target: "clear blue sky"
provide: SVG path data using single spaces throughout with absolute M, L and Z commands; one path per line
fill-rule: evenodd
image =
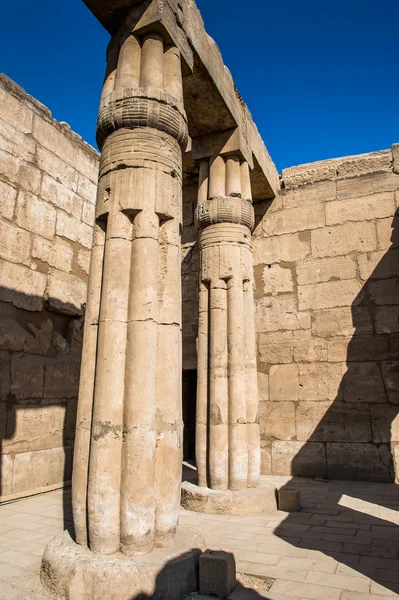
M 251 112 L 278 169 L 315 160 L 388 148 L 393 142 L 399 142 L 399 68 L 398 64 L 399 0 L 336 0 L 332 3 L 318 0 L 197 0 L 208 31 L 216 40 L 239 89 Z M 48 107 L 58 120 L 65 121 L 94 146 L 95 121 L 104 69 L 104 56 L 108 35 L 80 0 L 17 0 L 1 4 L 0 69 Z

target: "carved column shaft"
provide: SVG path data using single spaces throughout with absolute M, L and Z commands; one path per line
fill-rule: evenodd
M 181 304 L 180 253 L 182 150 L 187 142 L 187 125 L 184 111 L 180 54 L 175 47 L 166 47 L 159 34 L 151 34 L 142 39 L 131 34 L 113 40 L 109 48 L 107 70 L 100 105 L 97 132 L 101 155 L 96 214 L 95 239 L 92 255 L 79 397 L 73 480 L 73 510 L 77 541 L 104 555 L 121 550 L 128 555 L 149 552 L 155 544 L 165 544 L 176 531 L 179 510 L 182 450 L 181 385 Z
M 198 204 L 196 214 L 197 225 L 200 230 L 200 250 L 201 256 L 199 312 L 196 458 L 197 463 L 199 486 L 219 490 L 238 490 L 257 486 L 260 472 L 260 436 L 259 432 L 253 291 L 253 274 L 251 232 L 254 221 L 248 164 L 235 156 L 218 156 L 200 161 Z

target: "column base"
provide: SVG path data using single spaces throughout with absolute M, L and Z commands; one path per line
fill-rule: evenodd
M 203 513 L 232 515 L 235 516 L 260 516 L 270 514 L 277 511 L 276 488 L 270 484 L 261 481 L 258 488 L 247 488 L 241 491 L 217 490 L 201 487 L 187 481 L 183 481 L 181 491 L 181 506 L 187 510 Z
M 75 543 L 67 532 L 51 541 L 47 546 L 43 556 L 40 576 L 43 587 L 52 597 L 62 600 L 130 600 L 141 595 L 154 599 L 173 600 L 198 590 L 198 572 L 199 556 L 206 546 L 204 540 L 196 530 L 190 527 L 179 527 L 171 545 L 167 548 L 156 548 L 149 554 L 130 558 L 121 553 L 106 555 L 95 554 L 88 549 Z

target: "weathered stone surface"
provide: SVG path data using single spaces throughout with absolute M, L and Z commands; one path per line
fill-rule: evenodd
M 263 290 L 265 295 L 276 295 L 280 293 L 287 293 L 293 291 L 294 287 L 291 270 L 288 268 L 284 268 L 277 264 L 273 264 L 265 267 L 263 273 L 263 279 L 264 285 Z
M 337 198 L 338 200 L 376 194 L 383 192 L 395 191 L 398 187 L 398 177 L 391 171 L 385 171 L 387 172 L 375 173 L 368 173 L 359 177 L 344 179 L 337 182 Z
M 312 331 L 315 336 L 323 338 L 339 336 L 347 336 L 369 334 L 373 333 L 373 327 L 370 315 L 367 308 L 356 306 L 349 306 L 345 307 L 317 311 L 313 312 Z
M 354 471 L 360 480 L 385 481 L 391 481 L 391 474 L 389 468 L 389 452 L 387 448 L 381 447 L 379 448 L 372 444 L 362 443 L 327 443 L 326 448 L 328 467 L 328 474 L 330 478 L 348 479 L 352 478 Z
M 84 272 L 84 273 L 88 275 L 89 274 L 90 262 L 90 252 L 86 250 L 81 250 L 78 252 L 77 259 L 78 263 L 81 268 Z
M 329 202 L 335 200 L 336 196 L 336 183 L 333 181 L 321 181 L 286 190 L 282 190 L 281 194 L 284 208 L 293 208 L 301 206 L 312 205 L 321 202 Z
M 41 579 L 44 588 L 51 594 L 63 600 L 79 600 L 86 598 L 92 600 L 105 600 L 112 597 L 117 589 L 118 600 L 128 600 L 140 594 L 151 596 L 156 600 L 172 600 L 183 597 L 199 587 L 198 574 L 199 557 L 205 546 L 204 540 L 194 528 L 180 527 L 177 533 L 175 542 L 171 547 L 155 549 L 150 557 L 120 558 L 120 555 L 103 556 L 91 553 L 86 547 L 75 544 L 66 531 L 60 538 L 55 538 L 48 544 L 42 560 Z
M 316 258 L 331 257 L 349 254 L 354 251 L 367 252 L 375 250 L 377 244 L 374 224 L 369 222 L 362 223 L 349 223 L 333 227 L 327 227 L 322 229 L 311 231 L 312 255 Z
M 343 368 L 343 377 L 342 381 L 343 395 L 345 402 L 356 403 L 374 403 L 386 401 L 386 395 L 380 369 L 377 362 L 352 362 Z
M 79 243 L 86 248 L 91 248 L 93 232 L 92 227 L 76 219 L 62 211 L 57 211 L 57 218 L 56 233 L 60 236 Z
M 216 596 L 217 598 L 226 599 L 237 585 L 236 574 L 236 565 L 234 555 L 230 552 L 207 550 L 199 557 L 199 582 L 200 580 L 199 590 L 200 594 Z
M 31 270 L 22 266 L 0 261 L 0 300 L 11 303 L 15 306 L 30 311 L 40 311 L 43 305 L 43 297 L 47 279 L 45 275 Z
M 4 351 L 0 351 L 0 402 L 5 401 L 10 393 L 11 385 L 10 360 L 10 356 L 9 353 Z
M 396 247 L 397 246 L 394 235 L 395 231 L 395 220 L 392 218 L 388 218 L 384 219 L 380 219 L 376 221 L 377 231 L 378 247 L 383 250 L 391 248 L 395 242 Z
M 293 331 L 294 347 L 294 359 L 296 363 L 315 362 L 324 362 L 328 360 L 327 351 L 327 343 L 325 339 L 312 337 L 311 330 L 301 331 Z
M 260 406 L 259 414 L 261 435 L 263 439 L 271 439 L 290 440 L 296 437 L 295 410 L 295 404 L 291 402 L 262 402 Z
M 288 365 L 276 365 L 271 367 L 269 377 L 269 396 L 271 402 L 288 401 L 294 401 L 298 400 L 299 389 L 298 366 L 294 364 Z
M 296 488 L 292 488 L 284 486 L 282 489 L 278 490 L 278 507 L 280 511 L 291 512 L 295 512 L 299 511 L 301 507 L 300 490 Z
M 387 253 L 385 250 L 361 255 L 358 258 L 359 271 L 361 279 L 366 280 L 370 278 L 373 279 L 385 279 L 399 274 L 399 251 L 395 248 L 391 248 Z
M 259 357 L 261 362 L 272 364 L 291 363 L 293 359 L 294 344 L 292 332 L 289 331 L 285 332 L 259 333 Z
M 9 429 L 3 443 L 5 452 L 10 453 L 34 452 L 40 450 L 50 449 L 63 446 L 66 424 L 65 420 L 66 414 L 66 408 L 65 404 L 51 404 L 47 405 L 35 405 L 35 407 L 13 406 L 9 414 Z M 73 431 L 68 433 L 73 435 Z
M 344 280 L 351 279 L 356 277 L 356 263 L 349 258 L 339 258 L 320 261 L 305 262 L 301 264 L 298 264 L 296 271 L 297 275 L 297 281 L 298 285 L 307 285 L 325 282 L 332 280 Z
M 370 411 L 371 421 L 373 436 L 373 442 L 378 444 L 382 443 L 399 442 L 399 430 L 398 409 L 397 405 L 392 405 L 370 404 Z
M 44 364 L 42 358 L 35 356 L 31 356 L 17 353 L 12 355 L 11 362 L 11 392 L 17 400 L 43 397 L 44 373 Z
M 268 400 L 269 396 L 269 379 L 268 375 L 260 372 L 258 372 L 257 375 L 258 386 L 259 402 L 264 402 Z
M 386 192 L 358 198 L 351 200 L 341 200 L 329 203 L 325 205 L 326 215 L 326 225 L 342 224 L 351 221 L 366 221 L 388 217 L 394 214 L 395 210 L 394 191 Z
M 31 238 L 28 232 L 6 222 L 0 222 L 0 257 L 7 261 L 29 265 L 30 261 Z
M 53 241 L 47 240 L 36 236 L 33 241 L 32 252 L 32 257 L 38 259 L 59 270 L 69 273 L 72 268 L 73 251 L 71 245 L 60 237 Z
M 268 331 L 309 329 L 311 325 L 310 314 L 306 312 L 298 312 L 296 304 L 296 299 L 294 295 L 285 295 L 283 296 L 262 298 L 260 301 L 256 302 L 256 331 L 261 332 Z
M 56 207 L 60 208 L 77 219 L 80 219 L 82 215 L 83 200 L 73 191 L 51 177 L 45 173 L 44 173 L 42 178 L 40 195 L 45 200 L 52 203 Z
M 272 445 L 272 473 L 275 475 L 286 475 L 303 476 L 322 477 L 326 477 L 327 471 L 325 448 L 324 444 L 316 442 L 276 441 Z
M 10 220 L 12 219 L 17 195 L 17 190 L 12 186 L 7 183 L 0 180 L 0 214 L 6 218 Z
M 80 363 L 77 361 L 68 361 L 65 359 L 59 362 L 53 362 L 46 364 L 45 368 L 44 389 L 44 397 L 51 399 L 60 398 L 64 399 L 77 397 L 79 384 Z
M 361 284 L 357 281 L 353 279 L 348 281 L 331 281 L 314 285 L 299 286 L 298 291 L 298 303 L 299 310 L 304 311 L 311 309 L 316 310 L 333 308 L 343 306 L 349 306 L 359 304 L 364 296 L 360 294 L 362 288 Z
M 377 305 L 395 305 L 399 303 L 398 295 L 399 289 L 399 279 L 392 279 L 388 280 L 375 281 L 371 282 L 367 286 L 369 295 L 373 302 Z
M 340 388 L 342 380 L 342 369 L 340 364 L 328 363 L 315 363 L 313 364 L 299 364 L 297 368 L 299 373 L 299 399 L 306 401 L 320 401 L 333 400 L 339 398 L 341 394 Z M 272 393 L 270 395 L 271 401 L 273 398 Z
M 0 319 L 0 349 L 17 352 L 26 352 L 34 354 L 47 354 L 51 343 L 51 337 L 53 329 L 53 325 L 51 319 L 45 319 L 38 328 L 29 322 L 26 330 L 13 319 Z
M 313 441 L 350 442 L 371 442 L 372 440 L 369 406 L 355 405 L 356 404 L 348 405 L 342 402 L 333 401 L 333 403 L 303 402 L 299 403 L 297 409 L 297 439 L 300 441 L 306 441 L 310 439 Z
M 85 282 L 75 276 L 55 270 L 50 270 L 48 281 L 47 301 L 50 307 L 58 312 L 69 315 L 79 315 L 83 314 L 83 307 L 86 301 L 86 296 L 87 288 Z
M 399 174 L 399 144 L 393 144 L 392 147 L 393 167 L 393 169 L 394 173 Z
M 269 236 L 285 234 L 314 229 L 325 226 L 325 221 L 324 208 L 322 204 L 316 204 L 310 206 L 286 209 L 279 212 L 267 213 L 263 221 L 263 230 L 265 235 Z
M 257 488 L 246 488 L 238 491 L 222 490 L 214 490 L 209 488 L 196 486 L 185 480 L 182 485 L 181 505 L 187 510 L 196 512 L 212 514 L 223 514 L 237 516 L 259 516 L 273 513 L 276 509 L 275 486 L 262 482 Z
M 399 402 L 399 362 L 395 361 L 388 361 L 382 363 L 382 370 L 383 380 L 388 393 L 389 398 L 391 402 L 398 404 Z
M 329 362 L 362 361 L 384 360 L 390 357 L 389 341 L 387 336 L 358 336 L 351 338 L 339 338 L 328 341 L 328 358 Z
M 17 199 L 16 214 L 16 222 L 20 227 L 49 239 L 53 239 L 55 230 L 56 216 L 56 210 L 50 204 L 31 194 L 24 192 L 20 192 Z
M 283 262 L 291 262 L 304 259 L 310 252 L 310 240 L 309 233 L 304 232 L 295 234 L 289 234 L 267 238 L 255 238 L 253 241 L 254 265 L 263 264 L 269 264 Z

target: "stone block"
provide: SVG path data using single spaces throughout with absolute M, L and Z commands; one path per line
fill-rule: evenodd
M 363 297 L 361 292 L 362 286 L 356 279 L 343 281 L 331 281 L 314 285 L 299 286 L 298 291 L 298 307 L 300 311 L 326 309 L 344 306 L 349 306 L 353 304 L 358 304 L 362 301 Z
M 308 403 L 304 402 L 298 404 L 297 411 L 297 437 L 299 441 L 308 441 L 306 440 L 325 442 L 325 441 L 338 442 L 372 442 L 371 426 L 369 409 L 367 405 L 358 405 L 353 404 L 349 405 L 339 401 L 334 401 L 333 403 L 315 402 Z
M 259 418 L 261 437 L 263 440 L 271 439 L 290 440 L 294 438 L 296 434 L 295 417 L 295 404 L 290 402 L 261 402 L 259 405 Z
M 45 367 L 44 390 L 44 397 L 52 399 L 59 398 L 65 399 L 70 398 L 76 398 L 78 394 L 79 383 L 80 365 L 79 361 L 69 361 L 65 358 L 58 362 L 53 362 L 47 363 Z
M 390 151 L 385 150 L 336 159 L 337 163 L 337 174 L 339 178 L 358 176 L 364 174 L 372 173 L 378 171 L 384 171 L 389 172 L 391 169 L 391 160 Z
M 28 232 L 4 221 L 0 222 L 0 257 L 8 261 L 17 263 L 22 263 L 29 266 L 30 260 L 31 237 Z
M 82 197 L 87 200 L 93 204 L 96 204 L 97 187 L 98 167 L 98 163 L 94 169 L 93 167 L 92 179 L 90 179 L 85 175 L 79 173 L 77 193 Z
M 69 138 L 70 134 L 67 128 L 63 129 L 61 124 L 55 122 L 50 118 L 44 118 L 36 114 L 35 113 L 33 120 L 33 125 L 32 134 L 34 139 L 42 146 L 69 163 L 71 165 L 75 167 L 77 151 L 77 141 L 75 138 L 74 142 Z
M 82 218 L 83 222 L 91 226 L 92 227 L 94 226 L 95 218 L 95 205 L 88 201 L 83 202 Z
M 253 256 L 255 265 L 261 264 L 265 265 L 282 262 L 293 262 L 303 260 L 310 254 L 310 234 L 305 232 L 301 233 L 297 233 L 271 237 L 269 238 L 257 238 L 253 240 Z
M 395 220 L 392 218 L 387 218 L 385 219 L 380 219 L 376 221 L 377 229 L 377 233 L 378 245 L 379 249 L 383 250 L 390 249 L 393 245 L 397 245 L 395 238 L 395 232 L 394 228 L 395 224 Z
M 310 205 L 323 202 L 328 202 L 336 199 L 336 182 L 327 180 L 308 184 L 295 188 L 282 191 L 283 204 L 284 208 L 292 208 Z
M 301 186 L 319 181 L 332 180 L 336 179 L 337 168 L 335 160 L 324 160 L 292 167 L 282 170 L 282 177 L 284 184 L 287 189 L 297 186 Z
M 349 362 L 343 369 L 343 377 L 342 382 L 343 396 L 346 403 L 373 403 L 386 402 L 386 394 L 378 362 Z
M 261 475 L 272 475 L 271 454 L 271 444 L 269 440 L 261 440 Z
M 293 332 L 294 346 L 294 359 L 296 363 L 315 362 L 323 362 L 327 361 L 327 343 L 325 339 L 312 337 L 311 330 L 300 330 Z
M 393 144 L 392 147 L 393 168 L 393 170 L 395 174 L 399 174 L 399 144 Z
M 20 352 L 25 352 L 33 354 L 46 355 L 50 347 L 53 327 L 51 319 L 44 320 L 38 328 L 29 322 L 27 326 L 30 331 L 22 327 L 16 320 L 10 319 L 0 319 L 0 349 L 9 351 Z
M 38 146 L 37 151 L 37 163 L 40 170 L 46 173 L 69 189 L 75 192 L 77 191 L 78 183 L 78 174 L 74 167 L 73 167 L 68 164 L 58 156 L 42 147 Z
M 269 396 L 271 402 L 290 402 L 298 400 L 299 389 L 298 366 L 294 364 L 289 365 L 275 365 L 271 367 L 269 377 Z
M 269 332 L 281 330 L 288 331 L 303 329 L 309 329 L 311 326 L 310 314 L 306 312 L 298 312 L 296 302 L 296 297 L 293 295 L 287 295 L 275 297 L 265 297 L 255 303 L 255 307 L 256 331 L 261 332 Z
M 15 454 L 11 493 L 16 494 L 27 491 L 63 483 L 71 478 L 71 459 L 72 453 L 70 448 L 57 447 L 57 448 L 26 452 Z
M 313 314 L 312 327 L 312 332 L 315 336 L 323 338 L 341 336 L 349 336 L 367 334 L 373 333 L 373 327 L 370 315 L 367 308 L 355 306 L 348 306 L 346 307 L 315 311 Z
M 373 442 L 377 444 L 384 443 L 399 442 L 399 420 L 398 407 L 397 405 L 377 404 L 370 404 L 370 410 L 373 438 Z
M 278 492 L 278 510 L 286 512 L 295 512 L 299 511 L 301 507 L 301 502 L 300 491 L 298 488 L 282 487 Z
M 225 552 L 221 550 L 207 550 L 200 555 L 199 562 L 199 572 L 200 594 L 216 596 L 217 598 L 226 599 L 236 586 L 236 567 L 234 555 L 229 552 Z
M 16 353 L 11 356 L 11 392 L 17 400 L 42 398 L 44 385 L 44 365 L 42 357 Z
M 328 470 L 328 474 L 331 479 L 354 479 L 368 481 L 383 481 L 387 482 L 392 481 L 392 474 L 389 467 L 390 463 L 390 452 L 385 446 L 378 447 L 373 444 L 363 443 L 327 443 L 326 447 Z
M 325 226 L 325 221 L 324 208 L 322 204 L 314 204 L 309 206 L 301 206 L 297 208 L 288 208 L 278 212 L 271 213 L 267 212 L 263 220 L 263 231 L 265 236 L 271 236 L 292 233 L 314 229 Z
M 278 264 L 272 264 L 266 266 L 263 271 L 263 291 L 265 295 L 276 295 L 280 293 L 288 293 L 293 291 L 294 287 L 291 269 L 282 267 Z
M 394 403 L 399 404 L 399 361 L 387 361 L 382 363 L 381 362 L 382 374 L 384 383 L 388 393 L 389 400 Z
M 273 475 L 288 475 L 318 477 L 326 477 L 327 475 L 325 444 L 316 442 L 278 441 L 272 442 L 272 471 Z
M 49 274 L 48 283 L 48 305 L 55 311 L 63 314 L 72 315 L 82 315 L 87 293 L 87 284 L 80 279 L 72 275 L 58 271 L 52 269 Z
M 366 221 L 393 216 L 395 211 L 394 191 L 379 193 L 354 199 L 340 200 L 326 204 L 325 208 L 326 212 L 326 224 L 331 225 L 347 223 L 349 221 Z
M 43 304 L 43 297 L 47 279 L 45 275 L 31 270 L 23 266 L 9 263 L 0 260 L 0 300 L 11 303 L 16 307 L 31 311 L 41 311 Z
M 0 402 L 4 402 L 6 400 L 10 393 L 11 388 L 10 357 L 9 353 L 4 351 L 0 351 Z
M 14 127 L 2 119 L 0 117 L 0 148 L 13 155 L 18 158 L 23 159 L 29 162 L 33 162 L 34 160 L 36 146 L 34 141 L 31 137 L 24 134 Z
M 62 211 L 58 211 L 57 216 L 56 233 L 60 236 L 76 242 L 87 248 L 91 249 L 93 233 L 93 228 L 85 223 L 81 222 Z
M 344 258 L 330 259 L 319 261 L 306 262 L 298 265 L 296 270 L 297 276 L 297 281 L 298 285 L 307 285 L 325 282 L 332 280 L 344 280 L 351 279 L 356 277 L 356 263 L 349 258 Z
M 259 333 L 259 362 L 271 364 L 291 363 L 293 360 L 293 354 L 294 348 L 293 335 L 291 331 L 281 332 Z
M 33 194 L 38 194 L 40 189 L 41 171 L 34 165 L 21 159 L 16 157 L 0 148 L 0 174 L 4 176 L 8 181 L 16 186 L 25 190 Z
M 0 180 L 0 214 L 4 217 L 10 220 L 13 218 L 14 209 L 16 201 L 17 194 L 17 190 L 11 185 L 7 183 Z
M 340 364 L 328 363 L 313 363 L 309 364 L 298 364 L 299 380 L 299 400 L 308 401 L 321 401 L 334 400 L 341 397 L 342 368 Z
M 17 453 L 34 451 L 55 448 L 63 446 L 66 406 L 65 404 L 40 405 L 34 407 L 12 406 L 9 412 L 8 425 L 6 438 L 3 443 L 5 452 L 9 453 L 13 452 Z
M 353 361 L 357 362 L 379 360 L 387 359 L 390 355 L 389 344 L 388 338 L 384 336 L 358 336 L 351 338 L 338 338 L 328 341 L 328 361 L 337 362 Z
M 23 133 L 29 133 L 32 131 L 33 121 L 33 111 L 16 97 L 16 96 L 9 92 L 8 88 L 1 85 L 0 88 L 0 97 L 1 115 L 2 119 Z
M 360 197 L 368 195 L 377 194 L 383 192 L 395 191 L 398 187 L 398 179 L 393 171 L 387 171 L 385 172 L 381 172 L 369 173 L 356 177 L 344 179 L 337 181 L 337 199 L 340 200 L 350 198 Z
M 365 280 L 370 279 L 385 279 L 399 275 L 399 250 L 391 247 L 387 253 L 383 250 L 358 256 L 359 271 L 361 279 Z
M 60 237 L 50 241 L 36 236 L 33 241 L 32 253 L 32 257 L 38 259 L 59 270 L 69 273 L 72 268 L 73 251 L 71 245 Z
M 79 250 L 78 254 L 77 255 L 77 261 L 80 267 L 87 276 L 89 273 L 90 265 L 90 261 L 91 255 L 90 251 L 84 250 Z
M 361 223 L 347 223 L 342 225 L 315 230 L 311 232 L 311 238 L 312 254 L 314 258 L 334 257 L 335 256 L 346 255 L 352 252 L 368 252 L 376 250 L 377 244 L 374 223 L 367 222 Z
M 376 309 L 375 318 L 375 324 L 377 334 L 392 333 L 399 332 L 399 306 L 383 306 Z
M 55 231 L 56 213 L 55 209 L 50 204 L 31 194 L 24 192 L 20 192 L 17 199 L 16 214 L 16 221 L 19 226 L 27 230 L 49 239 L 53 239 Z
M 399 280 L 395 278 L 395 279 L 384 280 L 368 282 L 367 289 L 370 297 L 373 302 L 377 305 L 395 305 L 399 304 Z
M 43 199 L 51 203 L 55 206 L 65 211 L 65 212 L 79 220 L 82 215 L 83 200 L 73 191 L 61 183 L 50 177 L 47 173 L 43 173 L 43 176 L 41 184 L 41 190 L 40 194 Z

